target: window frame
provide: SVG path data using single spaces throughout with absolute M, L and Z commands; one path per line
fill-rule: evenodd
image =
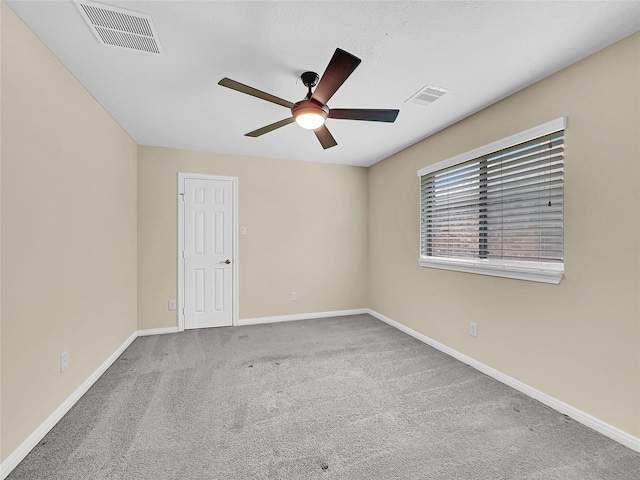
M 426 267 L 524 280 L 555 284 L 559 284 L 564 274 L 564 262 L 548 262 L 517 260 L 445 257 L 423 256 L 421 251 L 422 233 L 420 227 L 419 238 L 419 265 Z M 561 117 L 551 121 L 444 160 L 418 170 L 417 175 L 419 179 L 424 175 L 451 167 L 528 141 L 566 129 L 567 123 L 567 117 Z M 421 205 L 419 211 L 419 226 L 422 222 Z M 420 194 L 423 189 L 420 185 Z

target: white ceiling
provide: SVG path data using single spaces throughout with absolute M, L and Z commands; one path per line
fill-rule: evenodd
M 640 1 L 385 1 L 379 2 L 327 1 L 268 2 L 226 1 L 110 1 L 100 2 L 151 15 L 164 53 L 163 57 L 99 44 L 72 1 L 6 0 L 9 5 L 138 144 L 364 166 L 368 166 L 593 53 L 640 29 Z M 258 138 L 244 137 L 245 133 L 290 116 L 288 109 L 216 85 L 225 76 L 296 103 L 307 93 L 297 76 L 308 69 L 322 74 L 337 46 L 361 58 L 362 63 L 328 103 L 333 108 L 382 108 L 401 109 L 395 124 L 329 119 L 326 123 L 339 145 L 324 151 L 312 132 L 292 124 Z M 449 90 L 437 101 L 426 107 L 404 102 L 428 83 Z

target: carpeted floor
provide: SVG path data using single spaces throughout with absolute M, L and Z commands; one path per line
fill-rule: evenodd
M 640 455 L 387 325 L 367 315 L 241 327 L 195 330 L 182 333 L 138 338 L 7 479 L 114 480 L 119 479 L 296 480 L 320 479 L 549 480 L 639 480 Z

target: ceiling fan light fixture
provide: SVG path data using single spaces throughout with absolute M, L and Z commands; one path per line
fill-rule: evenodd
M 303 128 L 312 130 L 321 127 L 324 123 L 329 111 L 328 107 L 320 105 L 312 100 L 307 99 L 297 103 L 292 109 L 292 113 L 296 123 Z
M 321 115 L 315 112 L 311 112 L 309 113 L 299 113 L 295 118 L 297 124 L 303 128 L 312 130 L 318 128 L 324 124 L 325 118 Z

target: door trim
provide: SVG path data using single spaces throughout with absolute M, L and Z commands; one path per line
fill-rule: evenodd
M 233 201 L 232 210 L 232 232 L 233 236 L 232 243 L 233 252 L 232 257 L 233 270 L 232 303 L 232 326 L 237 325 L 239 312 L 238 291 L 239 256 L 238 241 L 238 177 L 191 173 L 178 172 L 178 193 L 177 197 L 178 209 L 178 248 L 177 253 L 178 281 L 177 285 L 178 289 L 177 315 L 178 323 L 178 331 L 185 331 L 184 305 L 184 228 L 184 184 L 186 179 L 214 180 L 229 181 L 232 183 L 232 188 L 233 192 L 232 197 Z

